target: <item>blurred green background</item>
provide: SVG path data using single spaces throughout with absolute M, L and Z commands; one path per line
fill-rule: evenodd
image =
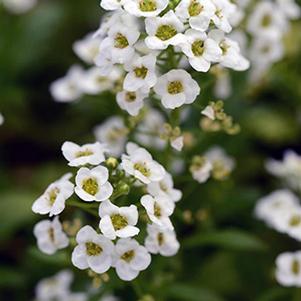
M 150 268 L 139 276 L 138 282 L 143 292 L 153 295 L 155 300 L 216 301 L 292 301 L 296 289 L 285 289 L 276 284 L 273 274 L 275 256 L 283 251 L 296 250 L 300 247 L 295 241 L 273 231 L 253 218 L 254 205 L 259 197 L 277 188 L 279 184 L 264 171 L 264 161 L 269 157 L 281 158 L 284 150 L 290 147 L 301 154 L 301 23 L 295 22 L 286 40 L 287 52 L 284 60 L 275 65 L 260 84 L 254 87 L 248 85 L 245 74 L 232 72 L 233 96 L 225 102 L 226 111 L 243 127 L 238 136 L 228 136 L 224 134 L 207 134 L 202 141 L 199 153 L 214 145 L 222 145 L 237 161 L 237 167 L 231 178 L 223 182 L 210 181 L 202 186 L 192 181 L 184 182 L 180 176 L 176 181 L 178 187 L 185 192 L 173 221 L 182 247 L 178 255 L 172 258 L 154 257 Z M 92 128 L 107 117 L 119 112 L 111 95 L 107 94 L 97 97 L 86 97 L 81 101 L 70 105 L 54 103 L 49 93 L 49 83 L 65 74 L 71 64 L 80 63 L 72 51 L 72 43 L 97 28 L 101 15 L 98 0 L 50 0 L 40 2 L 38 6 L 27 14 L 16 16 L 0 8 L 0 111 L 5 117 L 5 123 L 0 129 L 0 295 L 0 300 L 32 300 L 34 292 L 34 287 L 39 279 L 52 275 L 61 269 L 70 266 L 70 260 L 63 251 L 49 257 L 41 254 L 35 246 L 32 229 L 39 217 L 31 213 L 31 204 L 42 193 L 49 183 L 61 176 L 68 169 L 61 155 L 60 146 L 66 139 L 80 143 L 93 141 Z M 128 301 L 136 300 L 133 287 L 114 278 L 106 285 Z M 77 277 L 77 285 L 81 287 L 90 280 L 86 275 L 75 270 Z M 201 100 L 204 104 L 213 99 L 209 91 Z M 199 116 L 197 112 L 191 122 L 197 124 Z M 186 210 L 186 219 L 181 215 Z

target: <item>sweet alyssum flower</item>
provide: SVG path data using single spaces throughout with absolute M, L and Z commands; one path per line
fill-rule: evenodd
M 183 52 L 188 58 L 190 64 L 195 70 L 203 72 L 207 72 L 211 66 L 211 62 L 218 62 L 222 54 L 222 50 L 221 49 L 216 41 L 207 37 L 206 33 L 200 32 L 192 29 L 188 29 L 185 33 L 186 42 L 180 45 Z
M 199 183 L 203 183 L 207 181 L 209 179 L 211 172 L 213 168 L 212 163 L 205 157 L 203 157 L 197 156 L 193 158 L 192 164 L 190 168 L 190 171 L 192 174 L 193 179 L 199 182 Z
M 193 29 L 204 32 L 208 29 L 211 19 L 214 15 L 216 10 L 215 6 L 211 0 L 181 0 L 177 6 L 175 12 L 179 19 L 184 22 L 189 20 L 189 24 Z
M 92 169 L 84 167 L 80 168 L 76 175 L 75 182 L 76 182 L 75 193 L 83 200 L 88 202 L 97 201 L 99 202 L 107 200 L 113 193 L 113 188 L 109 181 L 108 183 L 109 174 L 108 169 L 103 166 L 98 166 Z
M 72 175 L 67 173 L 65 176 L 51 184 L 48 187 L 41 197 L 38 198 L 34 203 L 32 207 L 33 212 L 41 214 L 49 214 L 51 218 L 51 216 L 60 214 L 65 208 L 65 201 L 73 194 L 74 190 L 74 186 L 69 180 Z
M 100 274 L 105 272 L 111 267 L 112 263 L 112 255 L 114 251 L 114 244 L 107 238 L 102 235 L 97 233 L 91 226 L 85 226 L 77 233 L 76 240 L 78 244 L 73 251 L 72 256 L 72 263 L 78 268 L 83 270 L 89 268 L 95 272 Z
M 146 91 L 155 85 L 157 81 L 157 77 L 155 72 L 156 64 L 156 56 L 152 54 L 149 54 L 142 57 L 136 56 L 124 66 L 126 71 L 128 72 L 124 80 L 123 84 L 123 88 L 128 91 L 135 91 L 139 89 L 143 89 Z
M 125 148 L 125 144 L 127 140 L 127 135 L 129 131 L 127 127 L 126 127 L 122 118 L 118 116 L 113 116 L 115 117 L 111 117 L 101 124 L 95 127 L 94 132 L 96 139 L 109 146 L 108 153 L 112 155 L 117 157 L 121 155 Z
M 192 79 L 191 75 L 187 71 L 180 69 L 174 69 L 159 77 L 156 85 L 154 86 L 154 90 L 156 94 L 160 96 L 162 104 L 165 108 L 172 109 L 178 108 L 184 104 L 189 104 L 193 103 L 200 92 L 200 88 L 196 81 Z
M 168 0 L 125 0 L 124 3 L 124 9 L 129 13 L 134 15 L 138 17 L 154 17 L 158 15 L 166 8 L 168 4 Z
M 97 142 L 93 144 L 87 144 L 80 146 L 72 142 L 66 141 L 62 146 L 62 151 L 65 158 L 69 161 L 68 165 L 73 167 L 85 165 L 89 164 L 92 165 L 97 165 L 103 162 L 105 159 L 104 152 L 105 154 L 106 149 L 103 144 Z
M 151 257 L 147 250 L 144 246 L 139 245 L 137 241 L 133 239 L 120 239 L 116 244 L 113 262 L 113 266 L 114 266 L 117 274 L 121 279 L 126 281 L 130 281 L 134 279 L 138 276 L 139 272 L 144 270 L 150 265 L 151 261 Z
M 124 90 L 118 93 L 117 92 L 116 98 L 117 102 L 121 109 L 125 110 L 126 111 L 131 115 L 133 116 L 137 116 L 144 105 L 144 100 L 148 95 L 148 93 L 147 93 L 141 89 L 134 91 L 130 91 Z
M 148 184 L 152 182 L 156 182 L 162 180 L 165 175 L 165 170 L 162 165 L 161 165 L 154 160 L 149 152 L 144 149 L 137 146 L 131 143 L 127 143 L 127 151 L 128 155 L 124 154 L 122 156 L 122 161 L 121 165 L 124 170 L 129 174 L 133 176 L 145 184 Z
M 168 229 L 172 230 L 173 226 L 171 222 L 169 217 L 171 216 L 174 210 L 175 206 L 174 202 L 169 199 L 169 198 L 162 196 L 158 196 L 154 197 L 150 195 L 144 195 L 141 199 L 140 201 L 142 205 L 146 210 L 148 216 L 153 223 L 163 228 L 164 229 Z
M 154 17 L 145 19 L 145 26 L 148 36 L 145 40 L 146 45 L 151 49 L 166 49 L 170 45 L 176 46 L 183 42 L 184 42 L 184 37 L 182 33 L 184 30 L 184 26 L 182 22 L 178 18 L 172 10 L 171 10 L 161 17 Z
M 35 225 L 34 230 L 34 234 L 37 240 L 38 247 L 42 252 L 50 255 L 54 254 L 57 250 L 65 248 L 69 245 L 69 240 L 66 234 L 62 231 L 62 226 L 57 216 L 52 220 L 45 220 L 41 221 Z
M 99 207 L 99 215 L 101 219 L 99 225 L 99 227 L 104 236 L 110 239 L 116 239 L 116 237 L 126 238 L 135 236 L 140 232 L 139 228 L 135 227 L 138 221 L 138 213 L 137 206 L 133 205 L 126 207 L 118 207 L 107 200 L 101 203 Z
M 155 254 L 159 254 L 163 256 L 174 256 L 178 251 L 180 247 L 180 245 L 178 241 L 177 240 L 175 232 L 173 230 L 163 229 L 157 225 L 155 224 L 148 224 L 147 229 L 147 236 L 145 240 L 145 246 L 150 253 Z
M 74 66 L 69 69 L 69 70 L 66 76 L 62 78 L 57 80 L 51 84 L 50 91 L 54 100 L 58 101 L 59 102 L 70 102 L 74 101 L 78 99 L 82 96 L 81 82 L 83 75 L 83 69 L 78 66 Z
M 277 266 L 276 274 L 276 278 L 277 280 L 281 285 L 290 287 L 291 286 L 301 287 L 301 253 L 299 250 L 298 252 L 292 253 L 288 252 L 280 254 L 277 258 L 276 261 L 276 268 Z
M 172 201 L 177 202 L 182 198 L 182 192 L 179 190 L 174 188 L 174 185 L 172 177 L 169 173 L 166 173 L 164 177 L 161 181 L 157 182 L 153 182 L 147 185 L 147 189 L 148 193 L 155 197 L 158 196 L 163 196 L 167 198 L 170 198 Z

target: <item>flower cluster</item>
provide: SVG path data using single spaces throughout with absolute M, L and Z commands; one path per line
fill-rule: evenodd
M 93 292 L 89 293 L 83 292 L 72 292 L 70 288 L 74 277 L 71 271 L 67 270 L 64 270 L 49 278 L 43 279 L 36 285 L 35 292 L 35 301 L 50 301 L 54 300 L 73 301 L 88 301 L 90 296 L 93 296 Z M 117 301 L 120 299 L 115 298 L 115 296 L 107 295 L 98 300 L 100 301 Z
M 216 64 L 239 71 L 245 70 L 249 67 L 249 63 L 240 53 L 239 44 L 226 35 L 233 29 L 229 22 L 237 13 L 237 6 L 227 0 L 183 0 L 179 1 L 153 0 L 140 1 L 134 0 L 125 1 L 103 0 L 100 5 L 106 10 L 112 11 L 104 17 L 99 29 L 74 44 L 74 50 L 79 57 L 87 63 L 96 65 L 85 71 L 77 66 L 73 66 L 65 77 L 54 82 L 51 87 L 52 96 L 58 101 L 69 102 L 80 98 L 82 94 L 98 94 L 105 90 L 110 90 L 116 92 L 116 100 L 121 109 L 133 116 L 137 116 L 143 107 L 147 100 L 160 101 L 162 106 L 167 109 L 175 109 L 194 102 L 200 93 L 201 89 L 198 83 L 187 71 L 191 66 L 197 79 L 197 72 L 208 72 L 212 64 Z
M 255 209 L 255 214 L 257 218 L 263 220 L 267 225 L 281 233 L 284 233 L 297 240 L 297 241 L 301 241 L 301 207 L 299 198 L 294 193 L 287 189 L 283 189 L 281 190 L 277 190 L 259 200 Z M 300 157 L 292 151 L 287 151 L 284 157 L 284 161 L 280 162 L 273 160 L 268 161 L 266 165 L 268 171 L 275 175 L 280 177 L 286 181 L 293 189 L 300 191 L 300 170 Z M 295 253 L 286 253 L 280 254 L 276 261 L 277 268 L 276 275 L 277 281 L 284 286 L 301 286 L 301 262 L 300 251 Z
M 39 249 L 46 254 L 54 254 L 57 250 L 65 248 L 70 244 L 70 240 L 77 241 L 72 253 L 72 263 L 81 270 L 89 269 L 98 274 L 103 274 L 113 267 L 120 278 L 126 281 L 130 281 L 137 277 L 139 273 L 147 268 L 151 262 L 151 254 L 160 254 L 164 256 L 172 256 L 177 253 L 179 246 L 170 217 L 174 212 L 176 202 L 181 199 L 182 193 L 174 187 L 171 175 L 167 173 L 163 166 L 154 160 L 147 150 L 133 143 L 126 143 L 126 153 L 121 155 L 120 161 L 113 157 L 105 157 L 108 150 L 105 145 L 98 142 L 81 146 L 71 142 L 65 142 L 62 147 L 63 154 L 67 161 L 69 166 L 77 168 L 76 175 L 68 174 L 51 184 L 42 195 L 33 203 L 32 210 L 36 213 L 44 215 L 55 216 L 53 220 L 44 220 L 39 222 L 34 229 Z M 64 231 L 64 227 L 59 220 L 59 215 L 66 211 L 67 206 L 79 207 L 96 217 L 94 222 L 80 228 L 75 237 L 70 233 L 73 231 Z M 139 234 L 141 227 L 146 223 L 147 234 L 143 244 L 143 233 Z M 131 194 L 132 189 L 136 194 Z

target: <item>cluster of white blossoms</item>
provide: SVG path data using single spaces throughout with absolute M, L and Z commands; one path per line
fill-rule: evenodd
M 257 218 L 263 221 L 270 227 L 281 233 L 286 234 L 298 241 L 301 241 L 301 206 L 299 198 L 291 191 L 287 189 L 280 189 L 282 190 L 277 190 L 266 196 L 258 200 L 255 210 L 255 214 Z M 301 175 L 300 171 L 301 161 L 300 157 L 292 151 L 286 151 L 283 162 L 273 160 L 269 160 L 266 165 L 268 171 L 284 180 L 295 190 L 300 191 L 300 183 Z M 276 278 L 278 282 L 284 286 L 301 286 L 301 252 L 299 251 L 294 253 L 284 253 L 279 255 L 276 261 L 277 270 L 276 271 Z
M 71 271 L 67 270 L 64 270 L 51 277 L 42 280 L 36 285 L 35 292 L 35 297 L 34 301 L 51 301 L 55 300 L 66 301 L 88 301 L 91 296 L 93 296 L 93 292 L 89 293 L 83 292 L 72 292 L 71 289 L 72 282 L 74 277 Z M 97 301 L 120 301 L 119 299 L 113 296 L 109 295 L 106 295 Z
M 2 3 L 6 9 L 11 12 L 15 14 L 22 14 L 27 12 L 33 8 L 37 3 L 37 0 L 1 0 L 0 2 L 0 6 Z
M 120 278 L 126 281 L 130 281 L 137 277 L 139 273 L 147 268 L 151 262 L 151 254 L 160 254 L 164 256 L 174 256 L 180 247 L 170 219 L 175 209 L 175 204 L 182 198 L 182 193 L 174 188 L 173 179 L 166 171 L 162 165 L 155 161 L 147 150 L 133 143 L 127 143 L 126 152 L 121 155 L 120 161 L 113 157 L 106 157 L 106 152 L 110 151 L 105 145 L 98 142 L 80 146 L 71 142 L 65 142 L 62 147 L 63 154 L 68 162 L 69 166 L 77 168 L 76 174 L 68 174 L 51 184 L 46 190 L 43 195 L 34 202 L 32 209 L 35 213 L 55 217 L 51 220 L 47 219 L 39 222 L 34 229 L 39 249 L 46 254 L 54 254 L 57 250 L 65 248 L 70 245 L 70 239 L 75 239 L 76 245 L 72 253 L 72 263 L 81 270 L 89 269 L 98 274 L 103 274 L 113 267 Z M 65 231 L 59 219 L 59 215 L 67 210 L 68 205 L 81 208 L 94 216 L 94 222 L 82 227 L 73 237 Z M 141 237 L 145 231 L 140 234 L 140 229 L 144 224 L 147 234 L 145 238 Z M 135 195 L 130 195 L 132 188 L 136 191 Z M 137 198 L 137 190 L 141 196 Z
M 193 178 L 200 183 L 205 183 L 211 176 L 217 180 L 223 180 L 228 177 L 234 168 L 235 164 L 234 159 L 230 157 L 226 154 L 222 148 L 214 146 L 210 149 L 202 156 L 195 156 L 192 161 L 190 168 Z
M 124 0 L 120 1 L 112 0 L 102 0 L 101 5 L 103 9 L 111 11 L 103 19 L 99 29 L 74 44 L 74 52 L 86 63 L 93 66 L 85 71 L 80 66 L 73 66 L 64 78 L 58 80 L 52 84 L 51 91 L 55 100 L 63 102 L 70 102 L 78 99 L 84 94 L 98 94 L 106 90 L 110 90 L 116 94 L 116 100 L 120 108 L 133 116 L 137 116 L 147 101 L 152 100 L 160 103 L 165 109 L 175 109 L 194 102 L 200 93 L 201 89 L 198 82 L 192 77 L 191 73 L 208 72 L 212 64 L 218 65 L 240 71 L 245 70 L 249 67 L 249 62 L 241 55 L 239 45 L 227 35 L 232 29 L 230 20 L 238 13 L 238 7 L 229 0 L 182 0 L 178 1 L 158 0 Z

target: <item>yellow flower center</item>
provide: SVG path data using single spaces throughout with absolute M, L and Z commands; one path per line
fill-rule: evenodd
M 271 24 L 272 20 L 272 19 L 271 15 L 267 14 L 263 16 L 261 24 L 263 27 L 267 27 Z
M 121 259 L 127 262 L 129 262 L 134 258 L 135 254 L 134 250 L 131 250 L 125 253 L 121 256 Z
M 129 102 L 130 103 L 135 101 L 136 99 L 136 93 L 134 92 L 127 92 L 125 96 L 126 103 L 127 102 Z
M 204 51 L 204 41 L 200 40 L 197 40 L 192 44 L 191 49 L 192 51 L 195 56 L 199 56 L 203 55 Z
M 51 190 L 48 195 L 49 199 L 50 205 L 53 205 L 56 200 L 58 195 L 60 191 L 58 188 L 55 188 Z
M 134 69 L 135 76 L 139 78 L 145 79 L 146 76 L 148 72 L 148 70 L 145 66 L 141 66 L 140 68 L 138 67 Z
M 49 227 L 48 234 L 50 239 L 53 244 L 55 241 L 54 229 L 51 227 L 50 229 Z
M 224 41 L 222 41 L 219 45 L 222 51 L 222 52 L 224 56 L 227 52 L 229 48 L 229 45 Z
M 199 15 L 202 10 L 203 10 L 203 6 L 196 0 L 192 0 L 188 8 L 189 15 L 192 17 L 195 16 Z
M 162 215 L 161 208 L 157 203 L 156 201 L 154 204 L 154 215 L 158 218 L 160 218 Z
M 84 180 L 82 186 L 83 190 L 87 192 L 88 194 L 93 195 L 93 196 L 97 194 L 99 190 L 99 186 L 97 180 L 93 178 L 89 178 L 89 179 Z
M 116 231 L 119 230 L 123 229 L 124 228 L 128 225 L 128 223 L 127 219 L 123 216 L 119 214 L 115 214 L 111 216 L 111 219 L 113 226 Z
M 75 154 L 76 158 L 84 157 L 88 156 L 93 155 L 93 152 L 91 150 L 87 149 L 83 151 L 79 151 Z
M 145 163 L 135 163 L 134 165 L 134 169 L 139 171 L 141 173 L 146 177 L 149 177 L 151 173 L 149 169 L 147 167 Z
M 164 234 L 162 233 L 158 233 L 157 238 L 159 246 L 162 246 L 164 242 Z
M 173 82 L 169 82 L 168 87 L 167 86 L 168 93 L 173 95 L 178 94 L 184 91 L 183 85 L 182 85 L 181 81 L 171 81 Z
M 165 192 L 169 191 L 168 190 L 168 187 L 167 186 L 164 182 L 160 182 L 159 185 L 161 190 Z
M 301 216 L 297 215 L 295 215 L 291 217 L 289 223 L 290 226 L 295 227 L 300 225 L 301 223 Z
M 88 242 L 84 245 L 86 245 L 86 252 L 88 255 L 89 256 L 96 256 L 101 254 L 103 250 L 99 245 L 92 242 Z
M 126 37 L 120 33 L 117 33 L 115 37 L 114 46 L 115 47 L 121 49 L 125 48 L 130 45 L 129 44 L 128 41 Z
M 173 26 L 169 25 L 160 25 L 162 26 L 158 27 L 156 34 L 156 38 L 157 36 L 160 40 L 165 41 L 172 38 L 173 37 L 177 34 L 177 31 Z
M 151 0 L 141 0 L 139 3 L 139 7 L 141 11 L 146 12 L 151 12 L 156 10 L 157 9 L 157 5 L 155 1 Z
M 300 270 L 300 266 L 299 262 L 295 259 L 295 261 L 294 259 L 291 265 L 291 269 L 292 273 L 296 275 L 299 274 Z

